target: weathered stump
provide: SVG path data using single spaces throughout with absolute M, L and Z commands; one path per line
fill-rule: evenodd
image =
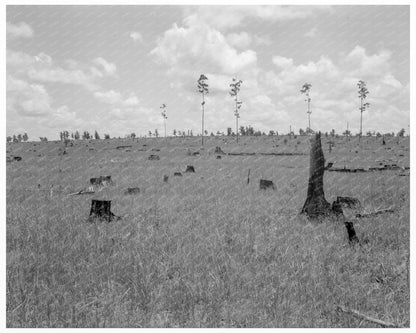
M 276 190 L 276 186 L 274 185 L 273 181 L 268 180 L 260 179 L 260 189 L 270 189 L 268 188 L 275 190 Z
M 111 176 L 102 176 L 98 177 L 90 178 L 90 184 L 93 185 L 98 185 L 107 186 L 112 184 Z
M 326 201 L 323 186 L 323 179 L 325 167 L 325 162 L 321 144 L 321 134 L 317 133 L 313 139 L 310 154 L 310 167 L 307 197 L 301 212 L 307 215 L 311 218 L 328 215 L 331 213 L 331 205 Z
M 93 199 L 91 203 L 91 207 L 90 212 L 89 221 L 93 221 L 95 219 L 103 220 L 109 222 L 120 219 L 120 218 L 114 215 L 111 211 L 111 200 L 95 200 Z
M 360 202 L 357 198 L 349 197 L 344 197 L 338 196 L 336 201 L 344 206 L 344 207 L 349 208 L 356 208 L 361 207 L 361 203 Z
M 345 225 L 347 230 L 348 234 L 349 241 L 351 245 L 358 243 L 359 243 L 359 240 L 356 234 L 353 224 L 353 222 L 344 222 Z
M 124 193 L 125 194 L 127 195 L 138 194 L 140 193 L 140 188 L 136 187 L 132 188 L 127 188 Z
M 223 151 L 222 150 L 219 146 L 216 146 L 215 150 L 215 154 L 220 154 L 225 155 L 225 152 Z
M 332 162 L 328 162 L 327 167 L 326 165 L 325 170 L 327 170 L 333 167 L 334 163 Z
M 195 173 L 195 171 L 194 166 L 188 165 L 185 172 L 188 173 Z

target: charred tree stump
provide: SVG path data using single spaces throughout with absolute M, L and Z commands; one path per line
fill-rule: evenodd
M 185 172 L 188 173 L 195 173 L 195 171 L 194 166 L 188 165 Z
M 139 194 L 140 192 L 140 188 L 136 187 L 132 188 L 127 188 L 124 193 L 124 194 L 128 195 Z
M 274 185 L 273 181 L 268 180 L 260 179 L 260 188 L 261 190 L 265 190 L 271 188 L 271 189 L 276 190 L 276 186 Z
M 344 222 L 345 225 L 348 233 L 348 236 L 350 244 L 353 245 L 359 243 L 359 240 L 356 234 L 353 224 L 353 222 Z
M 315 218 L 322 216 L 329 215 L 331 212 L 331 206 L 325 198 L 323 186 L 323 179 L 325 167 L 325 162 L 321 144 L 321 134 L 317 133 L 313 139 L 310 154 L 310 167 L 307 197 L 301 212 L 306 214 L 309 218 Z
M 113 221 L 115 219 L 119 219 L 119 217 L 115 216 L 111 211 L 111 200 L 95 200 L 93 199 L 91 203 L 91 208 L 90 212 L 89 221 L 93 221 L 94 219 L 98 219 L 103 220 L 109 222 Z

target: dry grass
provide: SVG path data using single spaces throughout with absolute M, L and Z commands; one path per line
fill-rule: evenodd
M 295 151 L 308 153 L 308 138 L 302 136 L 284 143 L 282 138 L 262 138 L 244 138 L 238 147 L 211 137 L 200 157 L 188 156 L 187 149 L 199 150 L 199 139 L 148 140 L 132 144 L 131 153 L 113 149 L 121 142 L 78 142 L 61 160 L 57 153 L 60 144 L 49 143 L 36 146 L 37 153 L 30 152 L 33 143 L 7 146 L 24 159 L 7 166 L 7 327 L 378 327 L 336 311 L 336 305 L 349 307 L 376 318 L 409 327 L 409 177 L 399 177 L 397 171 L 350 174 L 329 173 L 325 175 L 325 194 L 330 202 L 338 195 L 357 196 L 368 210 L 392 206 L 396 212 L 354 222 L 359 239 L 369 242 L 354 248 L 349 246 L 344 225 L 340 221 L 328 220 L 313 224 L 298 214 L 306 196 L 309 156 L 226 156 L 218 160 L 210 153 L 217 144 L 225 151 L 268 152 Z M 394 158 L 408 166 L 408 138 L 398 146 L 394 140 L 387 144 L 392 150 L 378 149 L 379 143 L 373 138 L 355 153 L 355 145 L 336 144 L 330 155 L 325 147 L 326 159 L 340 161 L 348 155 L 356 162 L 374 162 L 378 158 Z M 92 197 L 112 199 L 112 211 L 124 219 L 113 223 L 86 223 Z M 69 196 L 65 195 L 88 185 L 88 178 L 100 175 L 111 175 L 116 185 L 93 196 Z M 260 178 L 272 179 L 277 186 L 277 191 L 260 191 L 257 186 Z M 196 173 L 173 178 L 173 171 L 184 171 L 187 164 L 195 166 Z M 132 196 L 123 196 L 123 188 L 139 186 L 142 193 Z M 147 161 L 149 154 L 160 154 L 160 161 Z M 49 184 L 54 184 L 55 194 L 50 199 Z M 250 185 L 246 184 L 247 170 L 251 168 Z M 169 184 L 163 183 L 163 174 L 169 174 Z M 403 150 L 405 157 L 397 157 Z M 160 152 L 150 150 L 157 147 Z

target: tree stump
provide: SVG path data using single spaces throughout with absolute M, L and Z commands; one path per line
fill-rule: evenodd
M 111 211 L 111 200 L 95 200 L 93 199 L 91 203 L 91 208 L 90 212 L 89 221 L 93 221 L 94 219 L 98 219 L 103 220 L 109 222 L 113 221 L 115 219 L 119 220 L 119 217 L 115 216 Z
M 136 187 L 132 188 L 127 188 L 124 193 L 125 194 L 127 195 L 138 194 L 140 193 L 140 188 Z
M 347 230 L 348 234 L 349 241 L 351 245 L 358 243 L 359 243 L 359 240 L 356 234 L 353 224 L 353 222 L 344 222 L 345 225 Z
M 164 175 L 163 180 L 166 184 L 167 183 L 169 178 L 169 176 L 168 175 Z
M 273 182 L 273 181 L 268 180 L 260 179 L 260 189 L 265 189 L 263 190 L 267 189 L 272 188 L 270 189 L 276 190 L 276 188 Z
M 216 146 L 215 151 L 214 153 L 218 155 L 221 154 L 221 155 L 225 155 L 225 152 L 223 151 L 222 150 L 219 146 Z
M 337 196 L 337 200 L 336 201 L 341 204 L 345 207 L 350 208 L 357 208 L 361 207 L 361 203 L 360 202 L 357 198 L 349 197 L 345 197 Z
M 195 171 L 194 166 L 188 165 L 185 172 L 188 173 L 195 173 Z
M 107 186 L 112 184 L 111 176 L 100 176 L 98 177 L 90 178 L 90 184 L 92 185 Z
M 307 197 L 301 212 L 306 214 L 309 218 L 315 218 L 322 216 L 329 215 L 332 211 L 331 206 L 325 198 L 323 186 L 323 179 L 325 167 L 325 162 L 321 144 L 321 135 L 319 131 L 312 140 L 312 144 L 310 154 L 310 167 Z

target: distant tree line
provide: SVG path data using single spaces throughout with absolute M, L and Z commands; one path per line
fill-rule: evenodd
M 99 140 L 102 139 L 96 130 L 93 136 L 87 131 L 83 131 L 82 136 L 78 130 L 72 133 L 65 130 L 59 133 L 61 141 L 66 142 L 72 140 L 87 140 L 92 139 Z M 244 136 L 277 136 L 279 135 L 278 131 L 270 130 L 267 134 L 264 131 L 256 130 L 250 125 L 248 126 L 240 126 L 239 131 L 239 135 Z M 402 137 L 405 135 L 405 129 L 403 128 L 396 133 L 392 132 L 382 133 L 374 131 L 367 131 L 365 136 L 370 137 L 374 136 L 377 137 L 395 137 L 393 136 Z M 26 132 L 25 134 L 19 134 L 6 137 L 7 143 L 12 143 L 27 142 L 29 138 Z M 194 135 L 192 130 L 179 130 L 173 129 L 173 137 L 193 137 Z M 233 136 L 237 135 L 233 132 L 231 127 L 228 127 L 226 133 L 218 131 L 216 133 L 212 132 L 209 134 L 211 137 L 216 136 Z M 305 129 L 299 128 L 299 135 L 306 135 L 315 133 L 313 130 L 308 128 Z M 339 136 L 333 128 L 330 132 L 322 133 L 326 137 L 337 137 Z M 158 138 L 159 134 L 156 128 L 154 132 L 150 131 L 148 132 L 149 136 Z M 134 140 L 137 136 L 134 132 L 125 136 L 125 138 Z M 352 136 L 351 131 L 347 130 L 341 133 L 344 136 Z M 41 142 L 46 142 L 48 141 L 47 137 L 39 137 Z M 104 139 L 110 139 L 110 134 L 104 134 Z M 293 136 L 295 132 L 291 131 L 286 135 Z M 209 135 L 207 130 L 205 130 L 205 135 Z M 359 132 L 354 136 L 360 136 Z M 201 134 L 197 134 L 197 136 L 201 136 Z
M 22 134 L 24 135 L 20 134 L 16 134 L 18 135 L 13 134 L 12 136 L 7 136 L 6 139 L 7 143 L 14 142 L 12 143 L 16 143 L 23 142 L 21 141 L 27 142 L 29 138 L 27 134 L 27 133 Z

